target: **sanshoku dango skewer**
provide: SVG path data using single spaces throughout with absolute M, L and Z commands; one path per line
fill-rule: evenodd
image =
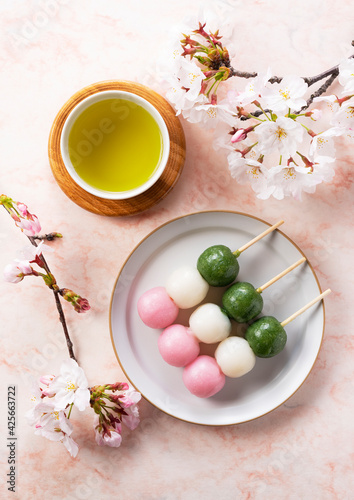
M 328 289 L 318 296 L 285 320 L 280 322 L 275 318 L 271 316 L 265 316 L 260 318 L 248 327 L 245 337 L 253 351 L 257 357 L 267 358 L 275 356 L 283 350 L 287 341 L 287 335 L 284 327 L 293 320 L 326 296 L 332 291 Z
M 224 245 L 215 245 L 207 248 L 199 257 L 197 263 L 197 268 L 202 277 L 206 280 L 209 285 L 218 287 L 230 285 L 237 277 L 239 270 L 239 264 L 237 259 L 242 252 L 280 226 L 285 221 L 281 220 L 257 236 L 234 252 L 228 247 Z
M 249 372 L 254 366 L 256 357 L 271 357 L 279 353 L 284 348 L 287 338 L 284 328 L 287 324 L 330 293 L 331 289 L 328 289 L 281 323 L 273 317 L 263 317 L 254 322 L 247 330 L 245 339 L 238 337 L 228 337 L 220 343 L 215 352 L 215 358 L 208 356 L 199 356 L 185 367 L 183 375 L 183 380 L 186 387 L 191 393 L 201 398 L 206 398 L 216 394 L 223 388 L 225 381 L 225 375 L 232 378 L 239 377 Z
M 303 257 L 263 285 L 256 289 L 250 283 L 244 282 L 234 283 L 224 294 L 222 298 L 223 310 L 217 304 L 207 303 L 200 306 L 191 314 L 189 321 L 189 326 L 192 331 L 199 341 L 209 344 L 223 341 L 231 334 L 231 323 L 228 317 L 242 323 L 250 321 L 261 313 L 263 306 L 263 300 L 261 296 L 262 291 L 270 286 L 307 260 Z
M 245 250 L 285 222 L 281 220 L 247 243 L 234 252 L 222 245 L 211 246 L 199 257 L 197 268 L 190 266 L 183 266 L 173 272 L 167 281 L 166 288 L 158 287 L 148 290 L 141 296 L 138 302 L 138 313 L 143 322 L 148 326 L 154 328 L 164 328 L 173 323 L 177 316 L 178 310 L 192 308 L 204 300 L 210 285 L 219 286 L 225 286 L 229 284 L 236 278 L 239 268 L 237 257 Z M 209 277 L 209 281 L 202 275 L 205 271 Z M 211 275 L 218 278 L 213 280 Z
M 263 300 L 261 293 L 267 288 L 289 273 L 304 262 L 307 260 L 303 257 L 263 285 L 256 289 L 253 285 L 247 282 L 237 282 L 225 291 L 222 298 L 222 303 L 223 307 L 229 316 L 239 323 L 246 323 L 257 317 L 261 312 L 263 308 Z

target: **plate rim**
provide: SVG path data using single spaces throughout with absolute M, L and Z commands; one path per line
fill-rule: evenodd
M 251 218 L 270 226 L 274 225 L 261 218 L 244 212 L 229 210 L 218 209 L 216 210 L 206 210 L 193 212 L 173 218 L 163 223 L 151 231 L 139 241 L 131 251 L 124 261 L 120 269 L 116 278 L 112 289 L 109 307 L 109 320 L 110 336 L 113 349 L 119 365 L 129 382 L 141 395 L 141 396 L 153 406 L 164 413 L 178 420 L 191 424 L 209 427 L 225 427 L 233 425 L 239 425 L 256 420 L 267 415 L 278 408 L 289 400 L 302 386 L 306 381 L 313 369 L 318 357 L 323 343 L 325 326 L 325 302 L 321 301 L 323 316 L 323 323 L 320 344 L 315 358 L 306 376 L 299 386 L 287 397 L 283 401 L 273 408 L 259 415 L 241 422 L 225 423 L 202 423 L 196 422 L 179 417 L 161 408 L 144 395 L 132 381 L 123 367 L 116 349 L 113 337 L 112 324 L 112 306 L 117 283 L 124 269 L 134 252 L 151 236 L 159 230 L 169 224 L 181 219 L 195 215 L 215 213 L 225 213 L 239 215 Z M 322 293 L 322 289 L 318 278 L 313 266 L 301 248 L 286 234 L 279 228 L 279 227 L 274 231 L 279 231 L 306 259 L 306 261 L 309 266 L 317 284 L 320 293 Z

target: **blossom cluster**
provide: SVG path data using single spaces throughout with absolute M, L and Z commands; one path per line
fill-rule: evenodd
M 38 218 L 30 212 L 25 204 L 14 201 L 6 195 L 0 195 L 0 203 L 11 216 L 15 223 L 30 240 L 32 245 L 23 249 L 21 258 L 6 266 L 4 270 L 4 277 L 7 282 L 18 283 L 28 276 L 40 276 L 55 295 L 55 301 L 63 327 L 69 352 L 70 358 L 62 363 L 59 376 L 47 375 L 40 378 L 40 384 L 34 383 L 32 401 L 34 405 L 27 413 L 27 418 L 30 425 L 35 427 L 35 434 L 40 435 L 50 440 L 63 443 L 73 458 L 77 456 L 78 446 L 72 437 L 73 427 L 70 418 L 73 406 L 82 411 L 91 406 L 95 413 L 94 429 L 97 444 L 118 447 L 121 443 L 122 423 L 132 430 L 136 428 L 139 423 L 139 413 L 137 405 L 142 396 L 126 383 L 107 384 L 89 388 L 86 376 L 76 360 L 61 304 L 60 297 L 70 303 L 78 313 L 84 313 L 90 309 L 89 301 L 68 288 L 59 288 L 55 278 L 49 268 L 42 252 L 53 251 L 43 240 L 52 240 L 63 236 L 59 233 L 50 233 L 43 236 L 37 235 L 41 228 Z M 42 240 L 37 246 L 36 239 Z
M 137 404 L 141 400 L 141 395 L 126 383 L 119 383 L 115 384 L 109 384 L 98 386 L 91 388 L 91 396 L 90 403 L 95 412 L 94 426 L 96 443 L 101 446 L 105 445 L 113 447 L 119 447 L 122 440 L 121 433 L 122 427 L 122 423 L 131 430 L 134 430 L 140 422 Z
M 33 236 L 38 234 L 41 230 L 41 226 L 38 219 L 36 215 L 30 213 L 27 206 L 23 203 L 19 202 L 16 202 L 9 197 L 3 194 L 4 195 L 0 195 L 0 205 L 3 205 L 10 215 L 15 222 L 16 226 L 20 228 L 23 233 L 27 236 Z
M 26 414 L 29 425 L 34 426 L 36 435 L 40 435 L 52 441 L 61 442 L 74 458 L 78 452 L 78 446 L 72 437 L 73 427 L 70 418 L 73 406 L 82 412 L 91 405 L 95 412 L 94 430 L 97 444 L 118 447 L 121 443 L 121 423 L 125 424 L 128 428 L 133 429 L 139 424 L 139 415 L 137 404 L 141 396 L 126 383 L 112 384 L 90 388 L 83 370 L 74 359 L 68 359 L 62 363 L 59 376 L 46 375 L 39 378 L 43 388 L 38 384 L 34 384 L 32 398 L 33 406 Z M 118 392 L 120 394 L 109 394 L 107 391 Z
M 45 244 L 43 240 L 37 245 L 35 244 L 22 249 L 21 254 L 22 259 L 15 259 L 4 268 L 4 280 L 13 283 L 19 283 L 27 276 L 31 276 L 42 277 L 46 285 L 54 291 L 59 294 L 74 307 L 75 311 L 80 313 L 88 311 L 90 307 L 88 300 L 82 297 L 71 290 L 66 288 L 60 289 L 57 284 L 55 277 L 49 270 L 44 259 L 43 252 L 52 252 L 52 248 Z M 17 227 L 19 227 L 24 234 L 33 240 L 38 237 L 41 226 L 37 216 L 30 213 L 27 206 L 23 203 L 14 201 L 9 197 L 5 195 L 0 195 L 0 202 L 11 216 Z M 51 233 L 46 235 L 46 239 L 50 240 L 63 237 L 60 233 Z
M 179 50 L 174 50 L 167 79 L 169 87 L 166 95 L 179 114 L 189 121 L 215 130 L 215 150 L 224 149 L 228 151 L 227 161 L 231 175 L 241 184 L 250 184 L 258 198 L 266 199 L 272 196 L 278 200 L 288 195 L 300 200 L 302 192 L 313 193 L 320 182 L 330 182 L 334 176 L 335 152 L 334 139 L 341 136 L 354 138 L 354 58 L 344 59 L 332 73 L 326 73 L 320 78 L 301 78 L 297 76 L 273 77 L 270 68 L 263 74 L 253 74 L 236 71 L 231 65 L 229 54 L 218 31 L 209 31 L 205 23 L 199 23 L 199 28 L 184 34 Z M 322 95 L 334 78 L 322 90 L 306 98 L 311 85 L 328 76 L 337 77 L 342 90 L 340 95 Z M 234 76 L 247 77 L 247 84 L 231 89 L 229 83 L 225 97 L 218 103 L 218 85 Z M 328 119 L 325 127 L 318 126 L 324 118 Z M 327 104 L 324 110 L 320 109 L 323 104 Z

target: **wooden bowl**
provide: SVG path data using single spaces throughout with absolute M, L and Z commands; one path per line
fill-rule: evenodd
M 79 206 L 89 211 L 100 215 L 113 216 L 124 216 L 137 214 L 152 207 L 166 196 L 174 186 L 179 178 L 185 162 L 185 138 L 182 126 L 173 109 L 165 99 L 155 92 L 143 85 L 127 81 L 112 81 L 99 82 L 86 87 L 75 94 L 66 102 L 57 115 L 52 126 L 49 137 L 48 151 L 50 165 L 54 176 L 60 187 L 67 196 Z M 112 200 L 101 198 L 87 192 L 76 183 L 68 173 L 63 162 L 60 149 L 60 138 L 65 121 L 72 109 L 81 101 L 87 97 L 98 92 L 107 90 L 118 90 L 130 92 L 140 96 L 148 101 L 158 110 L 165 122 L 170 136 L 170 152 L 168 162 L 162 175 L 154 185 L 143 193 L 132 198 L 120 200 Z

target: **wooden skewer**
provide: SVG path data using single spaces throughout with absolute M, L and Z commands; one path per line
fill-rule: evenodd
M 327 290 L 314 299 L 306 305 L 293 314 L 281 323 L 281 326 L 285 326 L 308 309 L 309 308 L 322 299 L 330 293 L 331 293 L 331 289 L 327 289 Z
M 257 236 L 234 252 L 233 252 L 236 257 L 238 257 L 242 252 L 261 239 L 277 228 L 285 222 L 281 220 L 277 222 L 277 223 L 270 227 L 259 235 Z
M 281 278 L 306 261 L 306 260 L 305 256 L 299 260 L 277 275 L 256 290 L 258 293 L 262 293 L 263 291 Z

